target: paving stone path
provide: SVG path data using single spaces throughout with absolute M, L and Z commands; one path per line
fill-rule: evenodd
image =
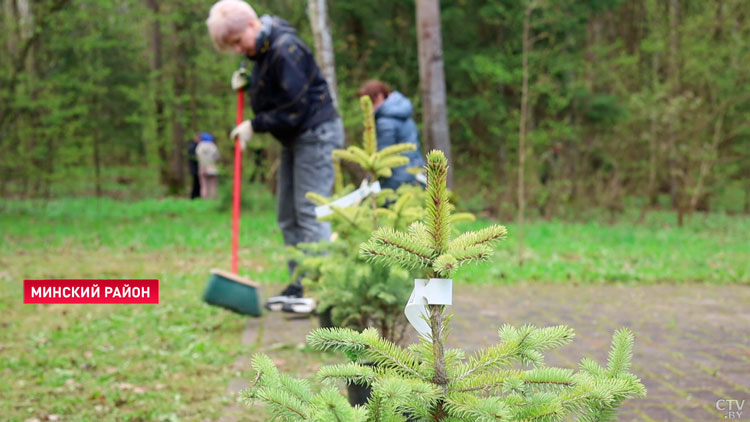
M 547 364 L 575 369 L 582 357 L 590 357 L 603 364 L 606 360 L 613 332 L 620 327 L 630 327 L 636 338 L 633 369 L 648 390 L 648 398 L 628 401 L 618 414 L 618 421 L 750 421 L 750 286 L 674 285 L 628 286 L 584 286 L 533 284 L 509 286 L 467 286 L 459 283 L 454 286 L 453 326 L 448 346 L 471 351 L 497 343 L 497 328 L 502 324 L 546 326 L 564 324 L 576 330 L 576 338 L 572 343 L 546 355 Z M 317 325 L 316 319 L 289 319 L 285 314 L 269 314 L 262 318 L 249 320 L 243 336 L 243 345 L 257 344 L 259 351 L 270 345 L 299 344 L 307 333 Z M 233 405 L 228 408 L 221 422 L 238 422 L 239 408 Z M 244 379 L 231 382 L 228 393 L 245 387 Z M 247 359 L 243 358 L 235 365 L 246 370 Z M 273 350 L 265 351 L 273 358 Z M 745 403 L 741 413 L 737 407 Z M 267 291 L 275 291 L 272 285 Z

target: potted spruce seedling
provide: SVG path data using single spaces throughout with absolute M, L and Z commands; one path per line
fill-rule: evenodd
M 613 421 L 624 399 L 645 396 L 646 391 L 637 376 L 629 372 L 632 356 L 633 336 L 626 328 L 615 332 L 607 364 L 603 366 L 589 359 L 583 359 L 577 371 L 545 366 L 543 352 L 569 343 L 573 337 L 572 329 L 562 326 L 539 328 L 527 325 L 519 328 L 505 324 L 498 330 L 499 344 L 479 351 L 469 356 L 462 350 L 444 348 L 450 319 L 444 304 L 430 303 L 442 297 L 446 290 L 437 289 L 426 294 L 424 321 L 429 328 L 418 344 L 403 348 L 379 336 L 375 329 L 367 329 L 361 332 L 343 328 L 320 329 L 308 334 L 307 343 L 315 349 L 342 352 L 351 359 L 351 363 L 321 367 L 317 374 L 325 386 L 315 393 L 308 383 L 278 372 L 270 358 L 261 354 L 255 355 L 252 362 L 256 377 L 244 394 L 246 401 L 262 401 L 277 421 L 431 421 L 519 421 L 536 422 L 559 421 L 571 416 L 583 421 Z M 445 286 L 459 267 L 488 259 L 493 253 L 492 244 L 505 236 L 505 228 L 495 225 L 478 231 L 466 232 L 451 240 L 450 211 L 445 184 L 447 165 L 444 155 L 439 150 L 429 153 L 426 167 L 428 180 L 424 221 L 413 223 L 406 232 L 380 228 L 361 249 L 364 256 L 387 265 L 396 264 L 423 272 L 428 279 L 441 280 L 435 286 Z M 365 406 L 351 406 L 335 387 L 335 380 L 370 384 L 373 392 Z M 376 362 L 376 367 L 366 366 L 361 362 Z M 408 303 L 416 303 L 413 296 Z
M 395 266 L 374 265 L 359 254 L 359 245 L 368 239 L 371 232 L 379 228 L 404 229 L 423 215 L 424 190 L 421 186 L 406 184 L 395 190 L 374 188 L 377 178 L 390 176 L 392 169 L 408 163 L 408 158 L 400 154 L 415 150 L 413 144 L 399 144 L 377 151 L 377 147 L 371 99 L 364 95 L 360 100 L 364 117 L 363 147 L 355 146 L 333 152 L 336 173 L 334 195 L 331 199 L 310 192 L 307 197 L 328 212 L 319 220 L 331 222 L 335 237 L 332 242 L 299 245 L 295 258 L 302 264 L 298 267 L 299 273 L 304 275 L 306 283 L 318 298 L 320 314 L 331 320 L 320 323 L 323 327 L 333 325 L 361 330 L 368 327 L 375 327 L 384 338 L 397 343 L 401 341 L 406 324 L 400 309 L 410 292 L 409 281 L 418 274 Z M 342 198 L 351 197 L 354 186 L 343 187 L 340 165 L 342 159 L 361 168 L 368 177 L 354 194 L 357 201 L 341 204 Z M 452 214 L 453 221 L 472 220 L 473 216 L 467 213 Z M 363 189 L 370 194 L 362 194 Z
M 401 155 L 416 148 L 411 144 L 396 145 L 377 152 L 377 147 L 371 101 L 366 95 L 361 100 L 364 117 L 364 141 L 362 147 L 354 146 L 333 152 L 336 172 L 334 195 L 331 199 L 310 192 L 307 197 L 317 204 L 322 212 L 321 220 L 330 222 L 336 236 L 331 242 L 298 245 L 295 258 L 300 262 L 297 272 L 304 275 L 303 282 L 317 298 L 321 327 L 331 326 L 346 327 L 360 331 L 369 327 L 377 329 L 381 336 L 397 344 L 402 341 L 407 324 L 400 310 L 410 293 L 409 282 L 415 274 L 397 266 L 388 267 L 374 264 L 359 255 L 359 245 L 368 239 L 372 231 L 380 227 L 403 228 L 423 215 L 422 205 L 423 188 L 412 185 L 404 185 L 397 190 L 379 189 L 378 178 L 390 176 L 393 168 L 407 164 L 409 159 Z M 355 192 L 353 186 L 343 187 L 339 160 L 345 160 L 359 166 L 368 177 Z M 367 385 L 349 384 L 349 390 L 351 403 L 365 403 L 370 390 Z
M 296 271 L 304 276 L 303 282 L 318 299 L 318 308 L 321 315 L 329 314 L 332 325 L 360 330 L 374 326 L 385 338 L 398 343 L 403 334 L 405 322 L 398 309 L 409 294 L 409 288 L 403 282 L 414 277 L 409 271 L 396 266 L 388 267 L 374 265 L 359 255 L 359 244 L 368 239 L 371 232 L 382 226 L 404 227 L 422 216 L 421 201 L 424 191 L 416 186 L 403 186 L 396 191 L 388 189 L 379 190 L 378 178 L 390 176 L 393 168 L 407 164 L 409 159 L 401 154 L 416 149 L 413 144 L 399 144 L 378 151 L 370 97 L 365 96 L 360 99 L 364 116 L 364 131 L 362 148 L 355 145 L 333 152 L 336 172 L 334 197 L 328 198 L 309 192 L 307 197 L 322 210 L 319 220 L 331 222 L 335 237 L 331 242 L 297 245 L 296 258 L 300 263 Z M 352 185 L 343 187 L 340 166 L 340 160 L 350 161 L 361 168 L 367 177 L 356 191 Z M 353 197 L 352 202 L 344 200 Z

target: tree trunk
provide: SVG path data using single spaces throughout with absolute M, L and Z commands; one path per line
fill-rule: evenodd
M 718 118 L 714 126 L 714 132 L 711 143 L 709 147 L 708 156 L 701 162 L 699 174 L 696 186 L 690 199 L 688 211 L 692 213 L 695 211 L 702 192 L 705 180 L 711 170 L 718 155 L 718 147 L 720 142 L 724 117 L 722 113 Z
M 5 46 L 8 56 L 6 57 L 15 57 L 17 53 L 17 46 L 19 42 L 17 32 L 17 21 L 18 23 L 17 10 L 15 0 L 3 0 L 3 29 L 6 35 L 6 46 Z
M 677 168 L 678 160 L 676 156 L 678 153 L 676 146 L 675 131 L 674 123 L 670 122 L 667 132 L 668 162 L 668 168 L 670 175 L 670 188 L 672 199 L 672 204 L 676 208 L 678 220 L 678 226 L 682 226 L 684 222 L 685 206 L 684 194 L 686 177 L 677 178 L 677 174 L 681 170 Z M 669 5 L 668 75 L 669 91 L 673 97 L 679 94 L 679 90 L 678 41 L 678 32 L 679 0 L 670 0 Z
M 518 172 L 518 232 L 519 246 L 518 257 L 519 265 L 523 265 L 523 230 L 525 206 L 525 184 L 524 179 L 525 173 L 526 147 L 525 143 L 526 139 L 526 122 L 528 111 L 528 79 L 529 75 L 528 62 L 528 55 L 531 48 L 530 31 L 530 18 L 531 8 L 527 7 L 524 14 L 524 20 L 522 44 L 522 82 L 521 105 L 519 131 Z
M 657 141 L 657 122 L 658 116 L 656 111 L 656 107 L 652 107 L 650 114 L 649 139 L 649 171 L 647 191 L 649 198 L 649 205 L 653 207 L 657 205 L 658 201 L 658 195 L 656 183 L 657 161 L 658 148 Z M 658 55 L 654 51 L 652 61 L 653 93 L 658 89 Z
M 428 305 L 428 310 L 430 314 L 429 320 L 431 328 L 433 353 L 435 364 L 435 372 L 431 383 L 441 386 L 445 392 L 448 382 L 447 368 L 445 363 L 443 337 L 443 332 L 445 328 L 444 306 L 440 305 Z M 433 421 L 441 421 L 446 417 L 446 413 L 443 401 L 439 401 L 435 406 L 431 415 Z
M 45 32 L 41 30 L 35 30 L 35 28 L 45 28 L 51 16 L 63 9 L 70 0 L 56 0 L 43 12 L 37 13 L 36 19 L 31 14 L 31 3 L 27 0 L 19 0 L 17 4 L 11 0 L 10 5 L 6 2 L 6 8 L 17 13 L 13 18 L 18 19 L 18 31 L 15 36 L 11 34 L 8 49 L 14 52 L 11 56 L 10 69 L 1 69 L 0 78 L 0 132 L 5 132 L 6 126 L 14 121 L 19 113 L 18 108 L 13 108 L 10 101 L 16 93 L 18 78 L 27 64 L 27 58 L 32 48 Z
M 166 136 L 166 122 L 163 86 L 164 82 L 163 71 L 162 48 L 162 36 L 160 20 L 160 6 L 157 0 L 147 0 L 148 7 L 152 13 L 152 27 L 151 38 L 152 60 L 151 66 L 152 76 L 152 81 L 154 85 L 155 129 L 155 142 L 157 145 L 157 152 L 159 159 L 159 171 L 162 184 L 169 186 L 169 172 Z
M 337 82 L 335 68 L 335 55 L 328 20 L 326 0 L 309 0 L 308 5 L 308 12 L 314 39 L 316 61 L 320 67 L 324 77 L 328 84 L 331 96 L 335 107 L 338 109 L 338 97 Z
M 420 79 L 422 97 L 423 119 L 423 133 L 424 143 L 429 150 L 436 149 L 443 151 L 450 166 L 448 171 L 447 184 L 450 189 L 453 185 L 453 172 L 450 141 L 446 110 L 446 92 L 444 75 L 439 0 L 416 0 L 416 10 Z
M 177 22 L 174 27 L 176 41 L 174 52 L 177 63 L 173 82 L 174 96 L 175 100 L 174 107 L 174 112 L 172 115 L 172 148 L 169 167 L 170 171 L 170 181 L 169 188 L 170 192 L 177 194 L 184 190 L 185 184 L 185 168 L 186 164 L 185 147 L 185 128 L 183 122 L 185 111 L 184 100 L 187 89 L 187 72 L 188 64 L 185 37 L 189 37 L 189 26 L 184 22 Z
M 101 176 L 101 170 L 100 149 L 99 134 L 95 132 L 93 135 L 93 159 L 95 174 L 95 191 L 96 197 L 102 197 Z

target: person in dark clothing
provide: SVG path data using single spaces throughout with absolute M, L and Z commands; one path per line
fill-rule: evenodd
M 277 17 L 265 15 L 259 18 L 250 5 L 241 0 L 221 0 L 212 6 L 207 24 L 212 39 L 218 50 L 230 50 L 245 56 L 254 63 L 251 76 L 241 69 L 232 75 L 232 89 L 248 91 L 255 117 L 240 124 L 231 133 L 232 138 L 238 136 L 243 147 L 255 133 L 270 132 L 282 145 L 277 193 L 278 221 L 286 245 L 330 240 L 330 224 L 317 221 L 314 211 L 314 204 L 305 197 L 306 192 L 314 192 L 324 196 L 330 196 L 334 178 L 331 150 L 343 147 L 343 125 L 333 104 L 328 85 L 318 67 L 310 50 L 287 22 Z M 280 295 L 270 298 L 266 304 L 267 309 L 301 313 L 313 312 L 316 303 L 310 298 L 304 298 L 301 282 L 297 278 Z M 297 263 L 290 260 L 287 268 L 292 275 Z
M 418 182 L 417 177 L 406 170 L 412 167 L 424 167 L 424 161 L 420 146 L 417 126 L 412 118 L 413 108 L 411 101 L 398 91 L 393 91 L 386 83 L 376 80 L 370 80 L 361 87 L 358 93 L 360 97 L 366 95 L 372 99 L 376 127 L 377 145 L 378 150 L 400 143 L 411 143 L 416 146 L 416 150 L 403 154 L 409 158 L 409 164 L 393 169 L 392 176 L 381 180 L 381 185 L 385 188 L 397 189 L 401 184 Z
M 200 198 L 201 194 L 200 188 L 200 184 L 198 168 L 198 162 L 196 154 L 196 148 L 200 140 L 199 134 L 197 132 L 193 139 L 189 141 L 189 143 L 187 147 L 189 171 L 191 175 L 192 179 L 192 188 L 190 196 L 191 200 L 192 199 Z

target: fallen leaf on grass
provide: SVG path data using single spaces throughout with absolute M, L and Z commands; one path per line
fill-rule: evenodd
M 93 401 L 95 400 L 100 402 L 103 403 L 106 401 L 106 397 L 107 396 L 96 393 L 93 393 L 89 399 L 89 400 Z

